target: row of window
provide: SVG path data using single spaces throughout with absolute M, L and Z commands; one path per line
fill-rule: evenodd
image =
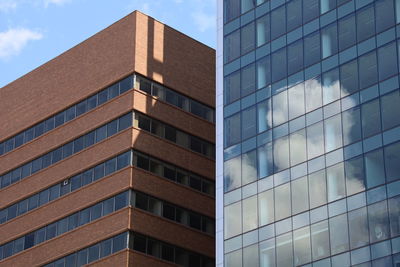
M 325 58 L 344 50 L 373 36 L 395 25 L 394 8 L 393 0 L 380 0 L 371 5 L 341 19 L 304 38 L 304 50 L 308 52 L 304 56 L 304 67 L 312 65 L 314 58 Z M 249 24 L 231 33 L 224 38 L 224 62 L 227 63 L 253 50 L 258 47 L 267 43 L 281 35 L 294 29 L 301 26 L 301 0 L 293 0 L 279 8 Z M 295 53 L 302 48 L 297 42 L 290 45 L 292 53 Z M 291 68 L 291 73 L 295 73 L 295 71 L 299 66 L 296 65 Z
M 288 28 L 294 29 L 297 23 L 306 23 L 322 14 L 323 14 L 349 1 L 350 0 L 307 0 L 299 1 L 293 0 L 291 1 L 287 1 L 286 7 L 287 9 L 287 20 Z M 265 0 L 224 0 L 224 24 L 234 19 L 267 1 Z M 275 6 L 279 5 L 284 3 L 286 1 L 275 1 Z M 269 6 L 269 3 L 265 4 Z
M 47 119 L 12 137 L 0 143 L 0 155 L 8 152 L 50 131 L 87 112 L 124 93 L 132 88 L 133 84 L 133 75 L 126 78 L 91 96 L 68 108 Z
M 317 105 L 321 94 L 315 91 L 307 93 L 302 86 L 295 86 L 288 90 L 273 96 L 271 100 L 263 101 L 232 116 L 225 119 L 224 145 L 227 147 L 234 145 L 266 131 L 275 126 L 283 125 L 272 130 L 274 140 L 289 133 L 289 127 L 291 133 L 303 128 L 307 125 L 313 140 L 321 140 L 325 139 L 325 148 L 323 141 L 318 143 L 318 148 L 323 147 L 321 151 L 312 152 L 313 146 L 308 147 L 309 151 L 308 156 L 309 159 L 324 152 L 329 152 L 344 145 L 348 145 L 392 128 L 400 124 L 400 108 L 397 104 L 400 100 L 400 94 L 398 90 L 371 101 L 345 111 L 340 114 L 340 102 L 335 103 L 323 111 L 320 109 L 296 120 L 292 119 L 304 114 L 307 110 L 308 106 Z M 305 136 L 296 138 L 305 140 L 306 133 L 304 129 L 297 133 Z M 308 157 L 302 157 L 300 161 L 293 161 L 291 165 L 304 161 Z M 320 135 L 313 135 L 313 128 L 315 134 L 319 133 Z M 318 142 L 312 142 L 313 145 Z M 302 152 L 306 153 L 306 149 Z
M 247 266 L 258 267 L 293 266 L 298 266 L 305 262 L 309 262 L 312 244 L 310 247 L 310 228 L 305 228 L 291 234 L 286 235 L 246 247 L 225 255 L 225 267 L 243 267 Z M 348 267 L 352 266 L 359 267 L 398 267 L 400 264 L 400 255 L 398 247 L 393 247 L 392 251 L 397 254 L 391 255 L 390 240 L 369 247 L 369 246 L 354 250 L 350 252 L 340 254 L 332 257 L 313 262 L 312 266 L 316 267 Z M 315 232 L 319 230 L 325 225 L 316 225 L 312 231 L 314 231 L 311 243 L 317 243 L 320 239 L 324 238 L 323 234 L 320 235 Z M 320 251 L 312 250 L 313 255 L 324 252 L 319 247 Z M 334 230 L 340 233 L 340 228 Z M 311 266 L 310 264 L 303 266 Z M 391 244 L 394 244 L 394 239 Z
M 135 166 L 146 170 L 173 181 L 214 197 L 215 188 L 214 183 L 204 178 L 184 170 L 151 157 L 139 152 L 133 151 L 133 160 L 131 160 L 131 150 L 121 154 L 69 178 L 51 187 L 45 189 L 36 194 L 29 197 L 1 210 L 0 211 L 0 224 L 4 223 L 26 213 L 60 197 L 98 180 L 115 172 L 127 166 Z
M 22 251 L 37 245 L 48 240 L 86 224 L 129 205 L 129 192 L 126 191 L 87 208 L 41 228 L 17 239 L 0 246 L 0 260 L 7 258 Z
M 135 88 L 154 96 L 161 100 L 180 108 L 202 118 L 211 122 L 214 122 L 214 109 L 207 106 L 199 102 L 189 98 L 181 94 L 171 90 L 162 85 L 141 76 L 135 75 Z
M 134 192 L 134 202 L 133 206 L 140 209 L 151 212 L 152 213 L 185 225 L 203 232 L 213 235 L 215 229 L 214 220 L 201 214 L 189 211 L 183 208 L 178 207 L 173 204 L 161 200 L 140 192 Z
M 134 158 L 133 165 L 137 167 L 151 172 L 157 175 L 180 184 L 187 186 L 197 191 L 202 192 L 211 196 L 214 196 L 215 191 L 215 187 L 214 183 L 205 178 L 199 176 L 175 166 L 139 152 L 134 151 Z
M 278 260 L 287 263 L 279 266 L 292 266 L 293 259 L 296 266 L 358 248 L 371 244 L 383 241 L 400 235 L 400 197 L 396 197 L 341 214 L 295 230 L 292 232 L 284 233 L 291 230 L 291 226 L 282 229 L 275 225 L 276 239 L 276 246 L 273 239 L 266 242 L 270 245 L 269 253 L 275 253 L 273 249 L 280 247 L 282 239 L 286 240 L 287 248 L 285 245 L 286 259 L 282 258 Z M 243 222 L 252 221 L 257 221 L 257 201 L 255 196 L 255 201 L 251 200 L 247 203 L 243 202 L 243 207 L 240 207 L 240 203 L 235 204 L 225 210 L 227 216 L 239 216 L 231 218 L 243 218 Z M 225 233 L 234 230 L 239 230 L 242 224 L 228 220 L 225 224 L 226 228 Z M 273 266 L 275 255 L 270 254 L 270 260 L 266 266 Z M 292 240 L 294 244 L 295 257 L 293 258 L 292 249 Z M 248 209 L 255 210 L 255 214 L 249 214 Z M 389 240 L 389 254 L 391 253 Z M 259 212 L 264 213 L 263 208 Z M 251 205 L 255 203 L 255 208 Z
M 225 77 L 224 84 L 224 103 L 229 104 L 241 98 L 284 78 L 299 71 L 305 67 L 320 61 L 321 52 L 319 42 L 319 32 L 304 39 L 304 44 L 302 39 L 259 60 Z M 393 42 L 363 55 L 334 69 L 324 73 L 319 77 L 302 83 L 311 86 L 324 87 L 324 104 L 329 103 L 341 97 L 352 94 L 361 89 L 369 87 L 398 73 L 398 63 L 396 43 Z
M 130 232 L 126 232 L 103 241 L 62 258 L 48 264 L 42 267 L 79 267 L 95 261 L 127 248 L 164 260 L 174 263 L 180 266 L 189 267 L 209 267 L 214 266 L 214 260 L 209 258 L 161 241 L 136 233 Z
M 163 242 L 137 233 L 134 233 L 130 235 L 131 238 L 129 247 L 136 251 L 144 253 L 148 255 L 174 263 L 180 266 L 189 267 L 210 267 L 215 266 L 214 260 L 199 254 L 194 253 L 178 247 L 174 245 Z
M 213 159 L 215 158 L 215 146 L 209 142 L 184 132 L 175 128 L 164 123 L 139 113 L 135 112 L 134 126 L 177 144 L 178 145 Z
M 42 267 L 79 267 L 90 263 L 97 260 L 118 252 L 124 249 L 128 248 L 128 232 L 125 232 L 118 235 L 102 241 L 95 244 L 89 247 L 80 250 L 67 256 L 45 265 Z
M 45 189 L 8 207 L 0 210 L 0 224 L 4 223 L 14 218 L 48 203 L 64 195 L 74 191 L 84 186 L 113 173 L 131 164 L 131 152 L 128 151 L 93 167 L 51 187 Z
M 0 176 L 0 188 L 3 188 L 15 183 L 33 174 L 66 158 L 111 136 L 131 126 L 132 126 L 132 114 L 131 112 L 109 122 L 90 132 L 75 139 L 70 142 L 51 151 L 46 154 L 31 161 Z

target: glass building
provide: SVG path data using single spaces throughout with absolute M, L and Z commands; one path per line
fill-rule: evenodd
M 217 266 L 235 267 L 310 266 L 317 267 L 373 266 L 400 266 L 400 102 L 399 79 L 400 29 L 400 0 L 223 0 L 218 5 L 217 104 Z

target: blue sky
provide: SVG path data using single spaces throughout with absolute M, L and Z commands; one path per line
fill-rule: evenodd
M 216 47 L 216 28 L 215 24 L 216 0 L 0 0 L 0 88 L 62 53 L 135 10 L 139 10 L 172 27 L 214 48 Z

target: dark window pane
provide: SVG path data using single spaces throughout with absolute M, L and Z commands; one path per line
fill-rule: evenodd
M 135 235 L 134 238 L 134 244 L 133 249 L 141 252 L 146 253 L 146 238 L 142 236 L 138 235 Z
M 356 29 L 355 20 L 355 16 L 354 14 L 338 21 L 338 30 L 339 46 L 339 50 L 341 51 L 347 48 L 348 48 L 356 43 Z
M 99 203 L 91 207 L 91 221 L 95 220 L 101 217 L 102 215 L 102 203 Z
M 376 8 L 376 28 L 377 32 L 380 32 L 394 25 L 395 23 L 394 14 L 394 10 L 393 1 L 391 0 L 377 0 L 375 4 Z
M 88 101 L 84 100 L 82 101 L 76 105 L 76 116 L 78 116 L 86 112 L 87 110 L 87 102 Z
M 51 159 L 52 153 L 50 152 L 48 153 L 43 156 L 42 157 L 42 167 L 45 168 L 51 165 Z
M 386 177 L 388 182 L 400 179 L 400 143 L 396 143 L 391 145 L 384 148 L 385 160 Z
M 105 89 L 101 91 L 98 94 L 98 105 L 100 105 L 104 103 L 108 100 L 108 89 Z
M 289 75 L 295 73 L 301 69 L 303 68 L 303 44 L 302 40 L 296 41 L 298 42 L 293 43 L 288 46 L 288 73 Z
M 107 124 L 107 135 L 108 137 L 114 135 L 116 132 L 117 134 L 118 129 L 117 128 L 118 124 L 118 120 L 114 120 Z
M 94 169 L 94 181 L 95 181 L 103 177 L 104 177 L 104 172 L 105 168 L 104 164 L 99 164 L 101 165 L 97 165 Z
M 380 106 L 379 99 L 375 100 L 362 105 L 361 107 L 362 123 L 363 136 L 364 138 L 378 133 L 381 129 L 380 110 Z
M 11 176 L 11 183 L 14 183 L 20 180 L 21 178 L 21 168 L 16 168 L 18 169 L 13 170 Z
M 79 222 L 79 212 L 77 212 L 73 214 L 68 217 L 68 231 L 69 231 L 76 228 L 77 226 L 78 228 Z
M 108 88 L 109 92 L 109 98 L 111 99 L 119 95 L 119 83 L 117 83 L 113 85 Z
M 33 246 L 34 246 L 34 233 L 30 233 L 30 234 L 25 235 L 24 247 L 24 251 L 25 250 Z
M 224 135 L 225 147 L 228 147 L 241 141 L 241 126 L 240 113 L 237 113 L 237 114 L 228 118 L 226 118 L 224 124 L 225 128 Z
M 379 80 L 383 80 L 397 73 L 398 72 L 397 65 L 397 60 L 395 56 L 393 56 L 397 54 L 395 42 L 385 46 L 378 49 L 378 54 L 379 76 Z
M 241 28 L 241 53 L 242 55 L 245 54 L 249 52 L 255 48 L 255 27 L 254 23 L 251 23 Z
M 287 62 L 286 53 L 286 49 L 284 48 L 280 50 L 275 52 L 272 56 L 272 82 L 275 82 L 283 78 L 287 75 L 287 68 L 286 64 Z
M 43 122 L 38 124 L 35 127 L 35 138 L 42 135 L 44 132 L 45 127 L 45 123 Z
M 49 201 L 51 201 L 55 199 L 60 197 L 60 184 L 57 184 L 55 185 L 50 188 L 49 189 Z
M 348 63 L 341 66 L 340 68 L 341 82 L 340 80 L 341 87 L 341 91 L 343 96 L 354 93 L 354 92 L 358 91 L 358 72 L 357 61 L 355 60 L 353 61 Z
M 80 174 L 75 176 L 70 179 L 71 187 L 71 191 L 72 191 L 76 190 L 82 186 L 82 175 Z
M 28 199 L 28 209 L 29 211 L 38 207 L 39 201 L 39 194 L 36 194 L 32 196 Z
M 18 135 L 13 139 L 15 140 L 14 147 L 16 148 L 22 145 L 23 143 L 24 133 L 22 133 Z
M 364 168 L 363 159 L 362 157 L 358 157 L 353 159 L 345 161 L 345 171 L 346 181 L 347 195 L 351 195 L 362 191 L 365 190 L 365 183 Z
M 305 67 L 309 66 L 319 61 L 321 57 L 320 46 L 320 36 L 319 32 L 312 33 L 314 34 L 309 35 L 304 38 L 304 61 Z
M 57 235 L 60 235 L 68 231 L 68 217 L 58 221 L 57 224 Z
M 28 210 L 28 199 L 27 199 L 20 201 L 18 204 L 18 215 L 21 215 L 27 212 Z
M 174 260 L 174 248 L 164 244 L 162 244 L 162 251 L 161 258 L 168 261 L 173 262 Z
M 57 225 L 58 224 L 54 223 L 49 225 L 46 227 L 46 240 L 48 240 L 55 237 L 57 234 Z
M 121 169 L 129 165 L 130 165 L 131 161 L 130 156 L 131 158 L 131 151 L 129 151 L 122 154 L 117 157 L 117 170 Z
M 118 210 L 122 208 L 127 206 L 128 204 L 128 192 L 124 192 L 116 196 L 115 197 L 115 210 Z
M 70 179 L 67 179 L 65 180 L 61 183 L 60 194 L 62 196 L 70 192 L 71 190 L 71 184 Z
M 63 158 L 66 158 L 72 155 L 73 151 L 74 142 L 70 142 L 66 144 L 63 147 Z
M 50 190 L 46 189 L 46 190 L 40 192 L 39 195 L 39 206 L 41 206 L 45 204 L 49 201 L 49 196 Z
M 121 250 L 125 248 L 127 248 L 127 233 L 123 233 L 113 238 L 113 250 L 112 252 L 114 253 Z
M 315 18 L 319 15 L 320 11 L 319 6 L 319 0 L 303 0 L 303 23 L 305 23 Z
M 85 135 L 84 136 L 84 146 L 85 148 L 90 146 L 94 144 L 95 142 L 95 131 L 92 131 L 90 132 Z
M 114 198 L 109 198 L 111 199 L 108 199 L 104 201 L 103 202 L 103 216 L 107 215 L 108 214 L 113 212 L 114 210 Z
M 365 40 L 369 38 L 375 34 L 375 21 L 374 8 L 375 7 L 371 6 L 358 12 L 357 13 L 357 36 L 358 42 Z
M 7 139 L 9 140 L 5 141 L 4 146 L 4 151 L 5 149 L 4 153 L 6 153 L 14 149 L 14 138 L 10 138 L 12 139 Z
M 55 127 L 57 127 L 63 124 L 64 124 L 65 118 L 65 112 L 60 112 L 60 113 L 55 115 Z
M 385 181 L 384 165 L 383 158 L 383 153 L 382 149 L 380 149 L 365 154 L 365 169 L 367 185 L 367 188 L 371 188 L 384 183 Z
M 251 64 L 241 69 L 241 95 L 242 97 L 249 94 L 255 90 L 255 64 Z
M 50 118 L 45 121 L 45 132 L 47 132 L 53 129 L 54 129 L 55 125 L 55 118 L 54 116 Z
M 25 143 L 26 143 L 33 139 L 34 137 L 34 128 L 31 128 L 25 131 Z
M 100 248 L 100 258 L 106 257 L 107 256 L 111 254 L 112 243 L 112 239 L 107 239 L 109 240 L 106 240 L 102 242 L 101 241 Z
M 370 86 L 378 81 L 378 75 L 377 66 L 376 53 L 375 51 L 368 54 L 364 55 L 359 58 L 360 78 L 359 76 L 360 84 L 360 88 L 365 88 L 369 86 Z
M 168 179 L 175 181 L 176 177 L 176 172 L 174 168 L 173 167 L 165 166 L 164 167 L 164 172 L 163 176 Z
M 337 39 L 338 41 L 337 32 L 337 27 L 336 23 L 334 23 L 326 27 L 321 30 L 322 51 L 322 58 L 326 58 L 337 53 L 338 49 L 338 44 Z
M 7 216 L 7 220 L 10 220 L 16 217 L 18 213 L 18 205 L 16 204 L 13 205 L 7 208 L 8 212 Z
M 344 132 L 343 131 L 344 144 L 346 145 L 360 140 L 361 138 L 361 125 L 360 108 L 356 108 L 356 109 L 349 110 L 342 113 L 342 120 Z
M 72 254 L 65 257 L 65 267 L 74 267 L 76 266 L 77 254 L 75 253 Z
M 88 259 L 87 261 L 88 255 L 88 249 L 83 249 L 85 250 L 81 250 L 78 252 L 77 265 L 78 266 L 82 266 L 88 263 Z
M 225 77 L 224 85 L 225 103 L 226 104 L 228 104 L 240 98 L 240 71 L 238 71 L 234 73 L 229 75 L 230 76 Z
M 196 229 L 201 230 L 201 216 L 196 214 L 190 213 L 189 216 L 189 226 Z
M 286 31 L 286 10 L 285 5 L 284 5 L 279 8 L 276 9 L 271 12 L 271 38 L 272 40 L 285 33 Z
M 149 170 L 149 159 L 146 157 L 141 155 L 137 155 L 137 167 L 147 170 Z
M 235 18 L 240 15 L 240 0 L 224 0 L 224 14 L 225 22 L 229 21 Z
M 94 174 L 94 169 L 89 169 L 91 170 L 85 171 L 82 175 L 82 186 L 88 184 L 92 182 Z
M 386 95 L 382 97 L 381 98 L 381 114 L 382 118 L 383 130 L 386 130 L 391 128 L 400 124 L 400 95 L 398 89 L 394 92 Z
M 73 106 L 71 107 L 65 111 L 66 115 L 66 122 L 71 120 L 75 118 L 76 114 L 76 106 Z
M 238 30 L 228 35 L 224 38 L 224 62 L 229 62 L 236 58 L 240 56 L 240 30 Z M 168 93 L 167 96 L 168 98 Z
M 87 109 L 88 111 L 96 107 L 97 105 L 97 99 L 98 95 L 97 94 L 92 96 L 87 100 Z
M 32 168 L 31 172 L 32 174 L 42 169 L 42 157 L 38 158 L 32 161 Z
M 44 227 L 40 229 L 35 231 L 35 245 L 39 244 L 45 241 L 46 239 L 45 240 L 46 231 L 46 227 Z
M 62 158 L 62 147 L 59 148 L 51 152 L 52 154 L 52 164 L 53 164 L 61 160 Z
M 105 175 L 107 175 L 111 173 L 115 172 L 116 168 L 116 158 L 112 158 L 114 159 L 111 159 L 106 162 L 105 163 Z
M 2 185 L 0 186 L 5 187 L 9 185 L 10 185 L 11 181 L 11 172 L 10 172 L 8 173 L 4 175 L 3 175 L 2 179 L 1 183 L 2 181 Z
M 301 4 L 302 6 L 302 1 L 300 0 L 296 0 L 288 2 L 287 7 L 287 31 L 289 32 L 294 29 L 298 27 L 302 24 L 302 9 Z
M 172 127 L 166 125 L 165 128 L 165 137 L 166 139 L 175 143 L 176 141 L 176 130 Z
M 171 220 L 175 220 L 175 207 L 172 205 L 170 205 L 166 203 L 164 203 L 163 208 L 163 217 L 164 217 Z
M 120 94 L 121 94 L 127 91 L 133 87 L 133 76 L 128 76 L 128 77 L 124 79 L 121 81 L 120 82 Z
M 107 137 L 107 125 L 105 125 L 101 127 L 97 129 L 96 130 L 96 143 L 101 141 Z
M 83 149 L 84 148 L 83 144 L 84 146 L 84 136 L 82 136 L 77 139 L 75 139 L 74 144 L 74 153 L 77 153 Z
M 118 131 L 121 131 L 131 126 L 132 126 L 132 113 L 129 113 L 119 118 L 119 124 Z
M 79 224 L 80 226 L 85 224 L 89 222 L 90 220 L 90 208 L 86 208 L 88 209 L 85 209 L 79 212 Z

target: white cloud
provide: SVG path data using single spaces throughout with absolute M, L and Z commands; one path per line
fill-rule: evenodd
M 44 0 L 44 4 L 46 8 L 47 7 L 51 4 L 60 5 L 62 5 L 66 3 L 72 1 L 70 0 Z
M 0 12 L 6 12 L 10 10 L 16 9 L 17 5 L 17 2 L 13 0 L 0 0 Z
M 4 32 L 0 32 L 0 58 L 5 59 L 15 55 L 18 55 L 22 49 L 26 46 L 29 41 L 34 40 L 39 40 L 43 38 L 42 34 L 38 32 L 23 28 L 17 28 L 15 29 L 10 29 Z

